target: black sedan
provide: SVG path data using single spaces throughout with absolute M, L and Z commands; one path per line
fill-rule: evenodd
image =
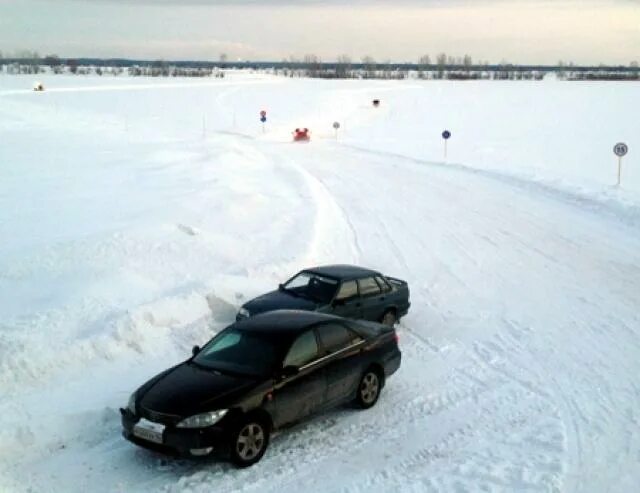
M 281 309 L 290 309 L 314 311 L 355 319 L 361 319 L 381 322 L 392 327 L 402 316 L 406 315 L 410 306 L 408 285 L 405 281 L 384 275 L 374 270 L 351 265 L 328 265 L 303 270 L 273 291 L 260 296 L 244 304 L 237 313 L 236 321 L 264 312 Z
M 220 455 L 228 457 L 238 466 L 245 467 L 257 462 L 265 453 L 272 431 L 314 414 L 352 401 L 362 408 L 369 408 L 376 403 L 387 378 L 400 367 L 401 357 L 395 329 L 380 324 L 365 322 L 356 322 L 318 313 L 293 311 L 275 311 L 233 324 L 219 333 L 202 348 L 195 347 L 190 359 L 163 372 L 150 380 L 133 393 L 126 408 L 121 410 L 124 437 L 136 444 L 150 449 L 181 456 L 197 456 Z

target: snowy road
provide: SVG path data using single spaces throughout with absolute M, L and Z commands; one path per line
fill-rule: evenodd
M 311 100 L 311 106 L 290 104 L 291 122 L 282 116 L 265 135 L 230 125 L 229 119 L 206 140 L 180 134 L 184 121 L 200 123 L 200 114 L 184 110 L 148 144 L 146 126 L 158 108 L 136 91 L 126 128 L 114 114 L 104 120 L 105 100 L 92 98 L 92 114 L 76 113 L 109 131 L 97 140 L 70 119 L 62 121 L 82 137 L 61 151 L 48 122 L 49 111 L 80 103 L 62 98 L 25 118 L 5 109 L 3 124 L 23 140 L 25 130 L 40 132 L 52 157 L 42 168 L 28 151 L 3 153 L 27 171 L 14 171 L 0 197 L 0 205 L 13 207 L 21 220 L 0 216 L 0 231 L 14 239 L 2 245 L 5 261 L 0 264 L 0 289 L 11 294 L 0 303 L 5 317 L 0 323 L 0 382 L 6 390 L 0 397 L 0 491 L 159 491 L 174 492 L 310 490 L 355 492 L 388 491 L 632 491 L 640 480 L 640 236 L 637 219 L 599 202 L 582 203 L 574 194 L 496 173 L 362 149 L 363 135 L 356 131 L 395 118 L 392 111 L 371 115 L 352 101 L 380 87 L 346 86 L 309 96 L 304 82 L 289 82 L 286 89 Z M 261 291 L 305 264 L 354 261 L 409 280 L 413 307 L 399 328 L 404 359 L 402 369 L 391 379 L 377 406 L 365 413 L 343 408 L 278 435 L 262 462 L 241 472 L 223 464 L 168 460 L 125 443 L 119 435 L 117 407 L 125 403 L 129 391 L 228 323 L 241 300 Z M 308 146 L 287 143 L 287 129 L 299 121 L 331 121 L 325 110 L 343 111 L 354 137 L 337 142 L 319 136 Z M 257 82 L 244 89 L 221 87 L 215 98 L 194 92 L 197 101 L 211 101 L 213 113 L 239 99 L 249 105 L 268 94 L 281 101 L 279 84 Z M 37 223 L 38 235 L 30 235 L 43 204 L 22 203 L 25 177 L 39 192 L 45 205 L 64 211 L 63 221 Z M 82 171 L 50 171 L 51 163 L 69 165 L 71 151 L 93 146 L 100 159 Z M 92 189 L 92 222 L 78 209 L 96 176 L 106 190 Z M 67 187 L 62 197 L 48 194 L 50 184 Z M 122 163 L 113 157 L 122 155 L 123 127 L 128 141 Z M 414 99 L 415 86 L 397 91 Z M 187 98 L 183 89 L 174 88 L 181 105 Z M 108 213 L 115 195 L 123 203 Z M 373 130 L 371 149 L 381 147 Z
M 640 237 L 637 230 L 597 214 L 587 213 L 561 196 L 544 196 L 537 191 L 497 182 L 494 178 L 440 166 L 342 150 L 340 169 L 330 166 L 333 149 L 316 156 L 309 168 L 347 212 L 361 246 L 366 245 L 368 260 L 409 280 L 415 307 L 404 323 L 410 348 L 421 347 L 417 361 L 429 361 L 402 375 L 415 391 L 417 409 L 429 410 L 414 423 L 410 418 L 413 404 L 406 404 L 407 422 L 394 426 L 400 437 L 414 436 L 414 447 L 403 447 L 410 455 L 386 462 L 384 481 L 395 481 L 394 488 L 411 476 L 418 492 L 422 481 L 450 492 L 458 483 L 473 491 L 481 484 L 517 491 L 558 488 L 569 491 L 632 489 L 638 464 L 639 416 L 634 404 L 638 399 L 640 303 Z M 449 432 L 457 437 L 454 445 L 447 442 Z

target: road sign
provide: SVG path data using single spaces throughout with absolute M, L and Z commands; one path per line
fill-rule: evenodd
M 444 158 L 446 162 L 447 156 L 447 144 L 448 140 L 451 136 L 451 132 L 447 130 L 446 130 L 442 132 L 442 137 L 444 140 Z
M 262 132 L 265 133 L 265 124 L 267 120 L 267 113 L 265 110 L 261 110 L 260 113 L 260 121 L 262 124 Z
M 620 142 L 615 145 L 613 149 L 614 153 L 619 157 L 621 157 L 625 156 L 628 152 L 628 146 L 624 143 Z
M 621 182 L 621 167 L 622 157 L 628 153 L 628 146 L 624 143 L 620 142 L 614 145 L 613 151 L 615 155 L 618 156 L 618 166 L 617 185 L 619 186 Z
M 336 121 L 336 122 L 333 123 L 333 127 L 335 132 L 335 138 L 337 141 L 338 135 L 338 130 L 340 127 L 340 123 Z

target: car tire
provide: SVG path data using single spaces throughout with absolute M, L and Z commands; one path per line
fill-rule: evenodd
M 397 318 L 395 310 L 391 309 L 385 311 L 380 321 L 381 323 L 390 327 L 394 327 L 397 322 Z
M 231 438 L 230 449 L 231 462 L 236 466 L 241 468 L 248 467 L 256 463 L 261 459 L 269 445 L 270 433 L 270 428 L 264 420 L 254 416 L 244 419 L 237 427 Z
M 377 369 L 373 367 L 369 367 L 363 374 L 358 385 L 356 400 L 356 404 L 362 409 L 368 409 L 375 405 L 379 398 L 382 387 L 382 379 L 381 372 Z

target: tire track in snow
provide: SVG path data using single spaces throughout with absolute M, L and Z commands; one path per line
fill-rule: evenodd
M 344 250 L 348 251 L 348 257 L 343 262 L 358 263 L 362 252 L 354 227 L 345 211 L 335 199 L 328 188 L 322 181 L 306 170 L 293 159 L 283 156 L 281 158 L 289 167 L 297 172 L 304 180 L 310 193 L 316 212 L 312 235 L 308 249 L 303 255 L 303 264 L 308 265 L 319 265 L 324 262 L 335 263 L 336 258 L 343 258 Z
M 388 157 L 416 165 L 425 166 L 478 176 L 531 192 L 535 192 L 547 197 L 564 202 L 582 210 L 588 210 L 597 214 L 605 214 L 610 220 L 621 221 L 630 226 L 635 227 L 640 226 L 640 204 L 621 204 L 614 199 L 609 199 L 605 197 L 597 198 L 587 193 L 583 193 L 579 190 L 569 188 L 565 188 L 529 177 L 524 177 L 499 171 L 474 167 L 461 163 L 447 163 L 422 159 L 388 151 L 366 148 L 356 145 L 340 142 L 335 145 L 365 154 L 369 154 L 381 157 Z
M 479 346 L 470 346 L 467 356 L 475 362 L 469 371 L 463 367 L 455 366 L 451 369 L 453 373 L 458 375 L 458 381 L 448 383 L 453 389 L 464 387 L 465 383 L 474 382 L 479 387 L 487 389 L 489 399 L 494 398 L 501 399 L 500 392 L 496 392 L 497 387 L 486 384 L 486 377 L 477 378 L 476 374 L 479 368 L 483 368 L 504 381 L 506 385 L 514 389 L 506 394 L 517 395 L 534 395 L 536 413 L 518 406 L 513 406 L 519 413 L 519 419 L 533 419 L 537 416 L 545 416 L 550 406 L 553 410 L 553 401 L 540 385 L 515 377 L 507 372 L 501 373 L 491 365 L 491 359 L 486 360 L 485 355 L 478 351 Z M 547 486 L 557 489 L 562 481 L 561 476 L 564 469 L 561 464 L 564 449 L 562 444 L 564 439 L 556 433 L 549 443 L 553 452 L 549 452 L 553 458 L 550 463 L 551 476 L 548 480 Z M 403 258 L 402 253 L 386 226 L 377 220 L 379 227 L 378 231 L 382 231 L 388 247 L 398 257 Z M 439 350 L 438 346 L 432 343 L 428 338 L 424 338 L 419 332 L 412 329 L 410 325 L 402 327 L 417 340 L 427 344 L 431 350 Z M 525 461 L 521 467 L 529 474 L 535 472 L 535 465 Z M 476 258 L 467 253 L 464 242 L 457 238 L 462 252 L 467 254 L 469 261 L 476 262 Z M 563 421 L 558 418 L 550 422 L 551 429 L 557 429 Z M 500 432 L 501 421 L 498 417 L 493 428 L 496 432 Z M 443 348 L 457 348 L 456 344 L 452 345 L 446 340 Z M 473 469 L 473 456 L 467 466 Z M 511 397 L 512 405 L 519 400 L 515 397 Z M 403 261 L 404 266 L 408 267 L 407 262 Z M 371 218 L 376 218 L 376 214 L 372 214 Z M 532 456 L 527 460 L 535 460 Z M 530 483 L 527 488 L 534 487 Z M 522 483 L 518 486 L 525 487 Z M 459 281 L 464 285 L 463 280 Z M 485 427 L 485 432 L 489 431 Z

